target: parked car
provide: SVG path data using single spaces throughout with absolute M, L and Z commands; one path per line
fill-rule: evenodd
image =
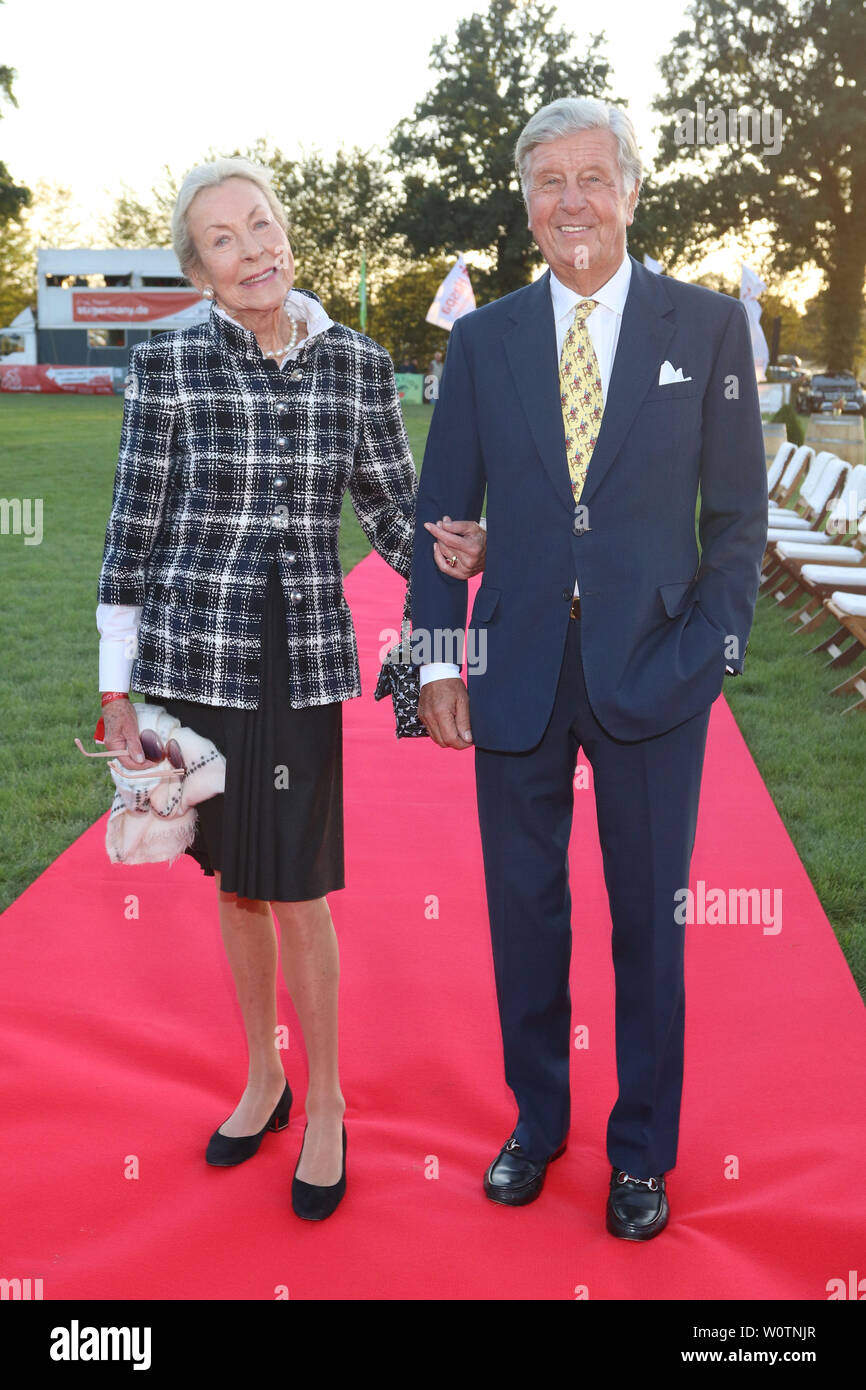
M 767 382 L 782 382 L 799 383 L 809 378 L 804 378 L 804 374 L 794 367 L 777 363 L 768 365 L 765 372 Z
M 841 404 L 841 413 L 866 415 L 866 393 L 851 372 L 847 372 L 814 374 L 798 391 L 797 408 L 800 413 L 830 413 Z
M 777 365 L 796 368 L 799 372 L 802 368 L 802 361 L 799 356 L 791 354 L 780 354 L 777 359 Z

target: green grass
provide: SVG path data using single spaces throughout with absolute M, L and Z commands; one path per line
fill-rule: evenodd
M 0 866 L 0 905 L 4 907 L 107 809 L 105 783 L 73 748 L 73 737 L 88 735 L 98 715 L 97 677 L 96 586 L 111 495 L 122 410 L 121 398 L 0 397 L 0 497 L 43 498 L 43 543 L 26 546 L 21 536 L 0 535 L 0 650 L 3 656 L 0 683 L 5 735 L 0 756 L 0 818 L 4 827 L 4 849 Z M 743 678 L 726 682 L 725 695 L 838 937 L 861 991 L 866 988 L 866 865 L 862 839 L 862 789 L 866 783 L 866 726 L 860 713 L 842 718 L 843 704 L 828 693 L 845 675 L 823 669 L 823 658 L 803 653 L 821 637 L 795 638 L 781 611 L 761 600 L 758 607 Z M 347 497 L 341 529 L 341 559 L 347 572 L 370 550 Z M 430 418 L 430 407 L 407 405 L 404 409 L 413 454 L 420 464 Z
M 834 930 L 861 991 L 866 991 L 866 856 L 863 838 L 863 788 L 866 783 L 866 725 L 863 713 L 841 714 L 857 697 L 835 698 L 828 693 L 858 668 L 828 670 L 826 654 L 807 655 L 810 649 L 830 635 L 837 625 L 832 619 L 815 633 L 799 636 L 785 620 L 793 610 L 780 608 L 771 596 L 758 601 L 743 677 L 725 681 L 725 696 Z

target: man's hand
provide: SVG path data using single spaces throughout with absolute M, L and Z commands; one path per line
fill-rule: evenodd
M 434 539 L 433 553 L 435 562 L 440 571 L 454 578 L 467 579 L 481 572 L 484 567 L 486 552 L 486 530 L 476 522 L 466 521 L 453 521 L 447 515 L 437 523 L 424 523 L 425 527 Z
M 417 714 L 433 740 L 440 746 L 463 750 L 473 745 L 469 717 L 469 701 L 467 688 L 461 678 L 444 678 L 427 682 L 421 689 Z

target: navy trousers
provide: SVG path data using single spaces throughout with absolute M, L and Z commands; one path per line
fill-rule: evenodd
M 684 1005 L 683 953 L 685 927 L 675 922 L 675 892 L 688 884 L 710 707 L 657 738 L 627 743 L 611 738 L 595 719 L 587 697 L 580 654 L 580 619 L 571 619 L 553 711 L 541 743 L 528 753 L 505 753 L 475 748 L 476 786 L 506 1078 L 518 1105 L 516 1137 L 530 1159 L 545 1159 L 564 1141 L 569 1127 L 571 899 L 568 864 L 577 753 L 581 746 L 593 771 L 597 817 L 612 924 L 618 1093 L 607 1128 L 607 1152 L 611 1164 L 643 1179 L 672 1169 L 676 1162 L 683 1065 Z M 580 889 L 575 894 L 579 922 Z

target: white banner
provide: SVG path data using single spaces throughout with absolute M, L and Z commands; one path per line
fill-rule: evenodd
M 761 314 L 760 295 L 767 291 L 767 286 L 756 273 L 743 263 L 741 269 L 740 299 L 744 304 L 750 323 L 753 354 L 755 362 L 757 379 L 763 382 L 769 358 L 769 348 L 760 323 Z
M 458 318 L 475 309 L 476 305 L 467 266 L 461 253 L 455 265 L 442 283 L 426 316 L 426 321 L 449 330 Z

